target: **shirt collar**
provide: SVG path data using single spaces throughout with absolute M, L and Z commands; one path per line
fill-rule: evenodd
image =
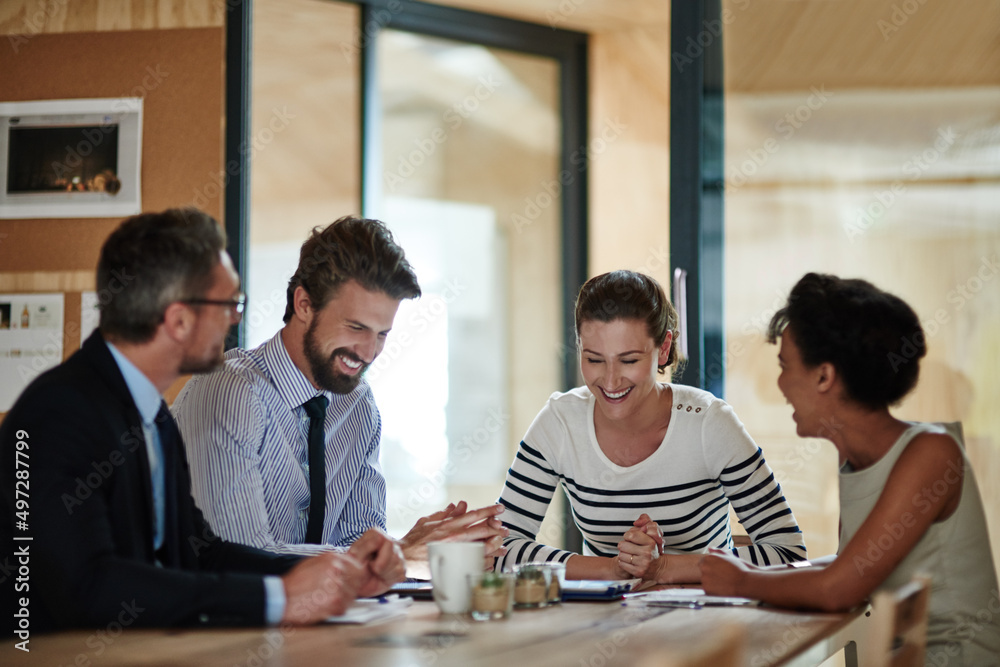
M 316 389 L 291 359 L 284 345 L 280 331 L 265 344 L 263 350 L 264 361 L 269 369 L 275 387 L 278 393 L 291 409 L 299 407 L 308 400 L 319 394 L 331 398 L 331 393 Z
M 106 343 L 122 374 L 134 402 L 145 425 L 151 428 L 159 411 L 163 398 L 150 380 L 119 350 L 111 342 Z

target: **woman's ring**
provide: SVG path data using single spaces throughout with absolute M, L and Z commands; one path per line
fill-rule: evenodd
M 629 563 L 630 565 L 633 564 L 633 557 L 630 553 L 629 555 Z

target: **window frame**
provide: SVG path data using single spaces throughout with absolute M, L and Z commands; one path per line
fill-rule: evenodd
M 588 276 L 588 163 L 579 164 L 579 155 L 585 155 L 588 142 L 588 34 L 428 3 L 394 0 L 343 0 L 361 7 L 361 96 L 362 142 L 360 167 L 363 211 L 371 210 L 381 184 L 380 154 L 377 88 L 369 83 L 375 80 L 376 65 L 374 44 L 379 30 L 387 28 L 551 58 L 559 63 L 560 129 L 560 173 L 567 171 L 575 176 L 561 190 L 562 329 L 562 347 L 561 370 L 563 391 L 578 385 L 574 309 L 576 295 Z
M 568 390 L 579 384 L 574 313 L 575 297 L 588 276 L 588 124 L 589 78 L 588 65 L 589 36 L 584 33 L 443 6 L 405 0 L 329 0 L 360 6 L 360 42 L 361 128 L 361 198 L 363 211 L 370 209 L 375 187 L 380 187 L 378 160 L 370 157 L 381 153 L 378 138 L 376 86 L 371 85 L 375 71 L 374 44 L 379 30 L 389 28 L 551 58 L 559 64 L 560 173 L 568 172 L 574 176 L 563 186 L 560 197 L 562 323 L 561 360 L 562 390 Z M 226 6 L 226 66 L 225 193 L 224 224 L 228 238 L 228 250 L 242 282 L 246 283 L 249 235 L 250 166 L 246 148 L 250 141 L 250 101 L 253 2 L 248 0 Z M 226 343 L 226 349 L 245 345 L 245 320 L 233 327 Z M 566 547 L 580 551 L 583 541 L 570 520 L 566 524 Z
M 698 44 L 699 50 L 672 51 L 670 106 L 670 255 L 675 301 L 681 301 L 681 337 L 687 352 L 687 364 L 673 381 L 702 388 L 721 398 L 725 396 L 724 264 L 724 120 L 723 33 L 711 26 L 721 26 L 721 0 L 671 2 L 671 44 Z M 679 270 L 686 273 L 686 280 L 679 280 Z

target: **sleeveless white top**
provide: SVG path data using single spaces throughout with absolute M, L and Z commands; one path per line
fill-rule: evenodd
M 879 588 L 892 591 L 905 584 L 916 574 L 929 574 L 932 578 L 929 611 L 927 665 L 1000 665 L 1000 596 L 982 503 L 973 472 L 965 456 L 960 424 L 913 423 L 878 462 L 857 472 L 846 462 L 839 474 L 841 511 L 840 552 L 856 533 L 875 505 L 896 462 L 913 438 L 922 433 L 950 434 L 963 450 L 964 476 L 959 505 L 948 519 L 931 525 L 921 539 Z M 886 526 L 884 534 L 870 543 L 854 565 L 863 567 L 879 557 L 904 526 Z M 935 488 L 923 490 L 913 498 L 913 516 L 931 509 L 929 495 L 935 494 Z M 945 473 L 945 479 L 959 479 L 958 470 L 952 475 Z M 937 494 L 942 495 L 946 490 L 938 487 Z

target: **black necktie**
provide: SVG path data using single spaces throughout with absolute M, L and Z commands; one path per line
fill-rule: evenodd
M 176 460 L 178 448 L 182 446 L 178 428 L 165 402 L 161 400 L 161 405 L 155 421 L 158 431 L 163 458 L 161 465 L 164 481 L 164 528 L 163 543 L 157 555 L 158 560 L 164 565 L 177 567 L 180 563 L 178 525 L 177 527 Z
M 310 506 L 305 543 L 322 544 L 322 538 L 325 509 L 325 452 L 324 429 L 325 413 L 329 401 L 325 396 L 319 395 L 304 403 L 303 406 L 310 419 L 308 435 L 308 449 L 310 480 Z

